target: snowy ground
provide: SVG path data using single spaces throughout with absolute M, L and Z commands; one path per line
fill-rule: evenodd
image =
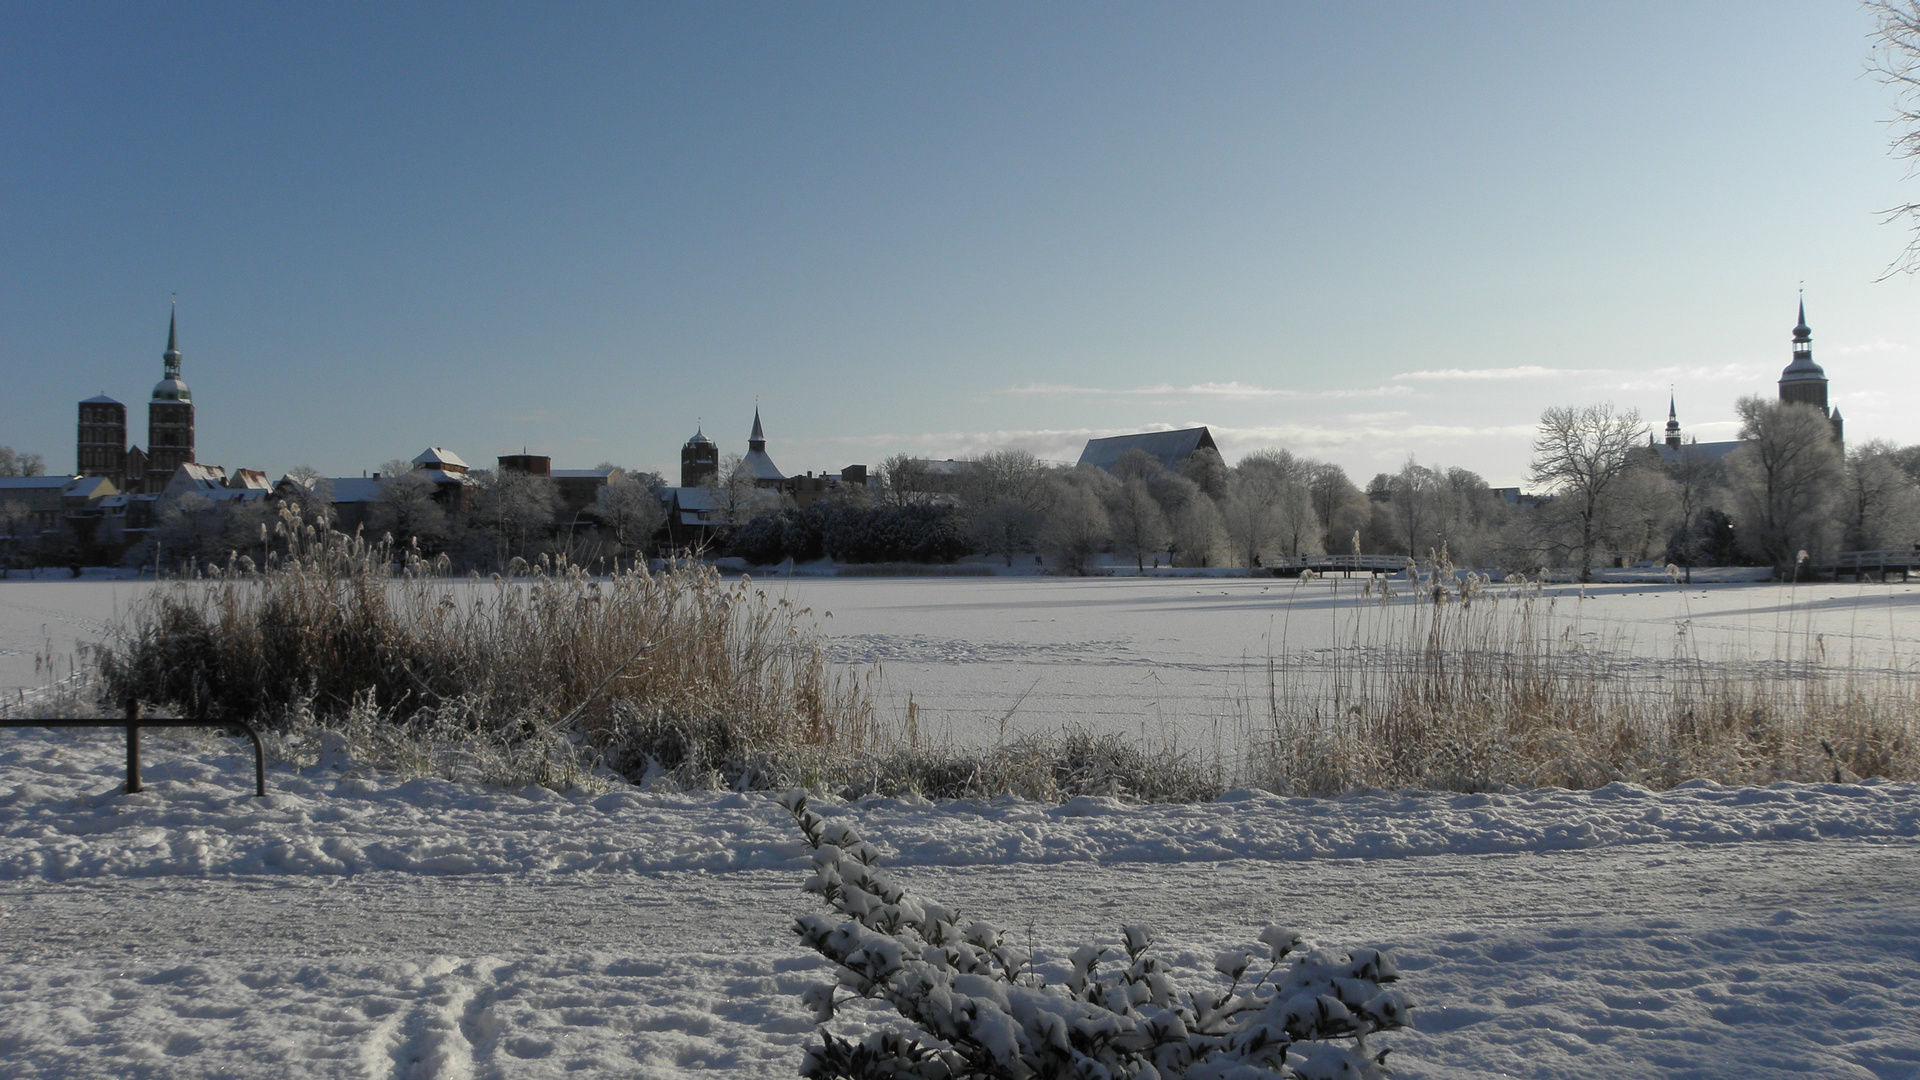
M 785 929 L 813 900 L 801 893 L 801 843 L 766 796 L 509 792 L 322 769 L 272 772 L 268 800 L 246 799 L 251 764 L 222 739 L 148 737 L 148 793 L 121 793 L 122 746 L 114 733 L 0 731 L 0 1074 L 9 1077 L 296 1077 L 791 1076 L 813 1029 L 797 995 L 825 972 Z M 1920 784 L 1719 788 L 1701 783 L 1659 795 L 1630 787 L 1501 795 L 1374 795 L 1315 802 L 1239 792 L 1209 806 L 1132 808 L 1096 799 L 1067 804 L 871 802 L 844 808 L 917 893 L 963 906 L 1059 953 L 1128 921 L 1158 926 L 1167 956 L 1197 980 L 1216 952 L 1279 920 L 1325 944 L 1387 946 L 1407 973 L 1418 1029 L 1393 1039 L 1406 1077 L 1848 1077 L 1920 1080 Z M 847 661 L 882 663 L 887 709 L 913 699 L 962 738 L 992 739 L 1011 706 L 1015 729 L 1078 722 L 1127 731 L 1194 730 L 1230 714 L 1268 659 L 1344 647 L 1356 619 L 1396 618 L 1339 581 L 1009 579 L 763 581 L 813 609 Z M 1824 647 L 1833 663 L 1907 671 L 1920 633 L 1920 586 L 1647 585 L 1623 583 L 1563 592 L 1555 613 L 1583 643 L 1658 667 L 1683 623 L 1700 651 L 1759 665 Z M 146 586 L 133 582 L 0 581 L 0 689 L 35 686 L 70 662 Z
M 248 799 L 249 763 L 222 740 L 149 737 L 146 793 L 120 791 L 121 746 L 113 734 L 0 731 L 0 1062 L 7 1077 L 298 1077 L 791 1076 L 812 1030 L 797 993 L 825 972 L 785 929 L 814 900 L 799 891 L 803 847 L 768 796 L 504 791 L 319 769 L 273 771 L 267 800 Z M 1158 927 L 1165 955 L 1196 980 L 1216 952 L 1279 920 L 1328 945 L 1384 945 L 1405 969 L 1418 1027 L 1392 1039 L 1407 1077 L 1920 1077 L 1920 785 L 1720 787 L 1701 783 L 1660 795 L 1629 786 L 1507 795 L 1374 795 L 1316 802 L 1241 792 L 1205 806 L 1135 808 L 1088 798 L 1058 808 L 1010 801 L 936 805 L 882 799 L 829 811 L 850 815 L 916 893 L 961 905 L 1056 953 L 1135 921 Z

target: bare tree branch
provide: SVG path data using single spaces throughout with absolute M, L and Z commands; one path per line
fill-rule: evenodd
M 1887 121 L 1895 130 L 1890 142 L 1893 157 L 1909 161 L 1908 178 L 1920 173 L 1920 0 L 1865 0 L 1865 6 L 1875 19 L 1875 47 L 1867 71 L 1881 83 L 1893 88 L 1895 101 L 1894 115 Z M 1889 265 L 1878 281 L 1896 274 L 1920 272 L 1920 202 L 1910 202 L 1883 210 L 1885 225 L 1906 219 L 1912 237 L 1901 256 Z

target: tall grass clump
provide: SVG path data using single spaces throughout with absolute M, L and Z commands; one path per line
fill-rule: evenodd
M 738 783 L 760 770 L 787 782 L 826 769 L 837 756 L 861 752 L 874 735 L 871 695 L 864 679 L 835 669 L 799 607 L 768 595 L 746 580 L 727 585 L 712 569 L 688 563 L 653 572 L 641 565 L 598 579 L 578 567 L 546 561 L 515 565 L 516 577 L 450 578 L 445 563 L 423 560 L 412 550 L 314 530 L 289 517 L 280 525 L 289 550 L 257 568 L 248 559 L 158 588 L 136 607 L 101 661 L 102 695 L 108 702 L 135 699 L 197 717 L 244 718 L 293 736 L 330 730 L 389 763 L 412 753 L 416 768 L 459 773 L 458 760 L 487 759 L 492 780 L 554 781 L 605 767 L 632 779 L 665 771 L 685 780 Z
M 1583 617 L 1581 600 L 1546 598 L 1537 587 L 1497 588 L 1472 574 L 1460 582 L 1448 574 L 1439 588 L 1426 583 L 1404 598 L 1368 597 L 1348 610 L 1339 647 L 1324 661 L 1270 660 L 1265 690 L 1242 696 L 1246 780 L 1278 791 L 1328 795 L 1360 788 L 1494 790 L 1511 785 L 1589 788 L 1620 780 L 1663 789 L 1691 779 L 1738 784 L 1920 778 L 1920 678 L 1909 670 L 1832 664 L 1817 635 L 1778 635 L 1775 655 L 1764 658 L 1702 655 L 1684 624 L 1676 626 L 1666 657 L 1649 658 L 1617 630 Z

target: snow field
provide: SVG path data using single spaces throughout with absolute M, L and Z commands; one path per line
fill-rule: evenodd
M 786 929 L 794 915 L 820 910 L 798 888 L 808 865 L 802 840 L 771 796 L 630 791 L 601 797 L 492 789 L 355 772 L 349 765 L 270 773 L 268 800 L 247 799 L 247 763 L 224 739 L 149 736 L 147 793 L 121 792 L 122 745 L 113 733 L 0 731 L 0 1073 L 25 1077 L 289 1077 L 792 1076 L 813 1026 L 797 995 L 827 971 Z M 1328 946 L 1390 949 L 1416 1002 L 1415 1030 L 1385 1037 L 1403 1077 L 1918 1077 L 1920 1058 L 1920 784 L 1694 786 L 1660 794 L 1621 784 L 1589 793 L 1550 790 L 1501 795 L 1371 794 L 1317 801 L 1238 791 L 1211 805 L 1136 807 L 1090 797 L 1057 807 L 1006 800 L 941 804 L 884 799 L 822 810 L 850 818 L 912 892 L 1002 924 L 1055 958 L 1130 921 L 1154 926 L 1182 979 L 1201 981 L 1216 955 L 1277 920 Z

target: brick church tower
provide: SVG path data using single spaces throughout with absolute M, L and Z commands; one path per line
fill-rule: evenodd
M 163 379 L 155 385 L 149 407 L 149 425 L 145 490 L 151 493 L 163 490 L 180 465 L 195 461 L 195 413 L 190 389 L 181 378 L 181 354 L 177 347 L 177 311 L 170 319 L 168 344 L 164 357 Z

